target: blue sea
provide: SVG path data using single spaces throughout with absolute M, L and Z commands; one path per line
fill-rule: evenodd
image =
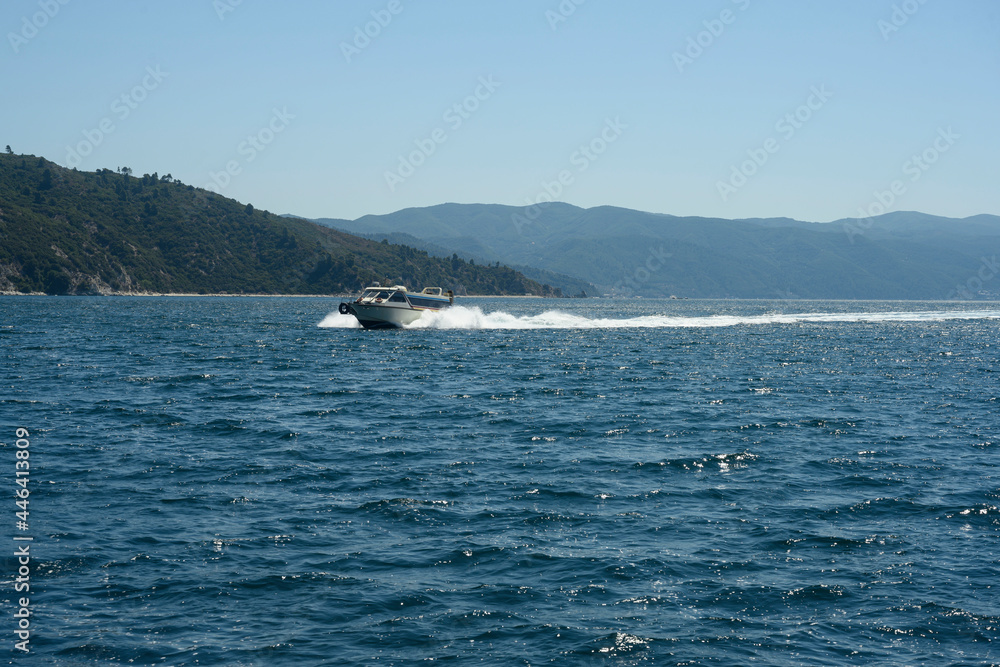
M 5 487 L 0 635 L 10 665 L 999 665 L 1000 657 L 1000 303 L 462 298 L 456 308 L 404 330 L 366 331 L 336 313 L 336 298 L 0 297 L 0 479 Z M 30 544 L 30 653 L 16 649 L 18 547 Z M 30 517 L 18 527 L 15 504 L 18 427 L 28 432 Z

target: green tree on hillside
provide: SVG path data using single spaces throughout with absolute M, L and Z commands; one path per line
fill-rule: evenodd
M 374 242 L 297 219 L 283 218 L 155 173 L 134 179 L 131 168 L 101 169 L 93 172 L 65 169 L 40 157 L 0 154 L 0 291 L 64 294 L 147 292 L 306 294 L 352 293 L 383 275 L 418 289 L 432 284 L 464 294 L 502 293 L 511 269 L 490 266 L 473 267 L 460 260 L 455 264 L 403 245 Z M 554 291 L 526 279 L 520 291 L 552 296 Z

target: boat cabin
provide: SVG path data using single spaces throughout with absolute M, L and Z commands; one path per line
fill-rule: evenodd
M 437 309 L 450 305 L 453 301 L 453 296 L 450 290 L 446 295 L 440 287 L 426 287 L 419 293 L 408 292 L 405 286 L 399 285 L 388 287 L 383 287 L 379 285 L 373 285 L 366 288 L 355 303 L 360 304 L 396 304 L 413 308 L 422 309 L 426 308 Z

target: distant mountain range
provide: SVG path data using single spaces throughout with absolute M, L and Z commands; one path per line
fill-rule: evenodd
M 402 210 L 388 215 L 367 215 L 356 220 L 320 219 L 315 222 L 357 234 L 393 237 L 404 234 L 436 254 L 456 253 L 461 256 L 544 270 L 556 285 L 560 274 L 598 287 L 605 294 L 723 298 L 964 299 L 1000 297 L 1000 217 L 988 214 L 957 220 L 912 212 L 895 212 L 864 220 L 846 219 L 830 223 L 812 223 L 783 218 L 735 220 L 664 215 L 607 206 L 584 209 L 560 202 L 530 207 L 472 204 L 450 204 Z
M 560 292 L 501 265 L 483 266 L 457 258 L 441 259 L 415 248 L 372 241 L 302 220 L 281 217 L 154 173 L 135 178 L 127 168 L 87 172 L 65 169 L 40 157 L 0 153 L 0 292 L 64 294 L 156 293 L 245 294 L 350 294 L 378 279 L 417 288 L 439 286 L 459 294 L 525 294 L 558 296 Z
M 63 168 L 40 157 L 0 153 L 0 292 L 91 294 L 151 292 L 312 294 L 349 293 L 376 279 L 413 286 L 437 285 L 460 294 L 629 295 L 722 298 L 982 299 L 1000 298 L 1000 218 L 989 214 L 954 220 L 907 211 L 865 219 L 812 224 L 785 218 L 737 220 L 669 216 L 607 206 L 584 209 L 559 202 L 531 207 L 447 204 L 349 220 L 333 219 L 310 220 L 278 216 L 154 173 L 135 178 L 128 169 L 81 172 Z

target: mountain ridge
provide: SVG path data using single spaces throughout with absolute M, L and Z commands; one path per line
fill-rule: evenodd
M 560 202 L 527 207 L 487 204 L 442 204 L 337 222 L 345 232 L 375 234 L 405 233 L 445 249 L 515 265 L 532 266 L 593 283 L 607 293 L 620 295 L 764 298 L 776 297 L 890 299 L 994 298 L 1000 295 L 1000 279 L 993 267 L 1000 250 L 1000 217 L 984 213 L 959 219 L 914 212 L 893 212 L 869 219 L 846 218 L 830 222 L 808 222 L 785 218 L 752 218 L 735 220 L 645 212 L 614 206 L 583 208 Z

